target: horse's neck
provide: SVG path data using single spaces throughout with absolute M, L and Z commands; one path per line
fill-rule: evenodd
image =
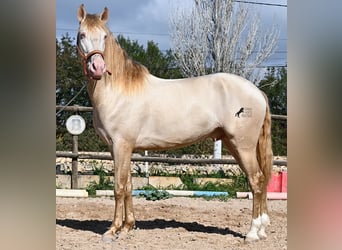
M 87 90 L 88 94 L 92 103 L 93 107 L 96 107 L 100 102 L 103 97 L 102 97 L 104 94 L 106 90 L 105 89 L 105 84 L 104 80 L 97 81 L 91 80 L 88 81 Z

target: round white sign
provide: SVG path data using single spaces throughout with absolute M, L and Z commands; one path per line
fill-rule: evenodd
M 66 122 L 66 127 L 69 133 L 74 134 L 72 135 L 77 135 L 81 134 L 84 130 L 86 126 L 84 118 L 79 115 L 73 115 L 69 117 Z

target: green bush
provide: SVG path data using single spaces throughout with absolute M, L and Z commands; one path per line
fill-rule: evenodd
M 229 177 L 227 177 L 233 180 L 230 184 L 219 183 L 207 182 L 203 185 L 201 185 L 195 182 L 195 179 L 201 177 L 198 175 L 193 175 L 187 174 L 180 177 L 184 185 L 183 191 L 184 190 L 207 191 L 229 192 L 228 193 L 230 197 L 236 197 L 236 192 L 245 192 L 249 191 L 249 187 L 247 178 L 245 174 L 243 173 L 236 173 L 232 171 L 231 170 Z
M 147 201 L 148 200 L 154 201 L 159 200 L 171 198 L 173 197 L 173 195 L 164 190 L 152 190 L 148 192 L 142 192 L 138 195 L 141 197 L 145 197 Z
M 113 190 L 114 188 L 114 183 L 111 181 L 110 180 L 103 168 L 103 166 L 99 167 L 101 168 L 95 168 L 94 173 L 95 174 L 99 175 L 99 183 L 95 182 L 97 181 L 93 181 L 87 186 L 86 190 L 90 196 L 92 196 L 96 195 L 96 190 Z

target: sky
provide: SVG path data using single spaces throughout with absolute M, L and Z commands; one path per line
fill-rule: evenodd
M 162 51 L 170 49 L 169 34 L 169 18 L 171 5 L 170 2 L 175 2 L 175 0 L 86 0 L 56 0 L 56 38 L 58 39 L 67 33 L 73 38 L 76 37 L 78 25 L 77 14 L 78 7 L 83 3 L 87 12 L 92 14 L 102 12 L 104 7 L 108 7 L 109 11 L 109 17 L 108 26 L 115 36 L 121 34 L 126 38 L 137 41 L 146 48 L 147 41 L 154 41 Z M 249 8 L 260 15 L 261 23 L 263 29 L 270 28 L 275 21 L 280 31 L 280 35 L 277 47 L 273 56 L 263 65 L 268 66 L 283 66 L 287 64 L 287 7 L 251 4 L 246 3 Z M 248 2 L 254 2 L 287 5 L 287 0 L 245 0 Z M 190 0 L 181 0 L 182 3 Z

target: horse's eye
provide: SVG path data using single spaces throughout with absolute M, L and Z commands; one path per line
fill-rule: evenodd
M 107 39 L 107 35 L 106 36 L 105 34 L 104 39 Z
M 80 36 L 79 34 L 80 39 L 84 39 L 86 35 L 84 34 L 86 33 L 80 33 Z

